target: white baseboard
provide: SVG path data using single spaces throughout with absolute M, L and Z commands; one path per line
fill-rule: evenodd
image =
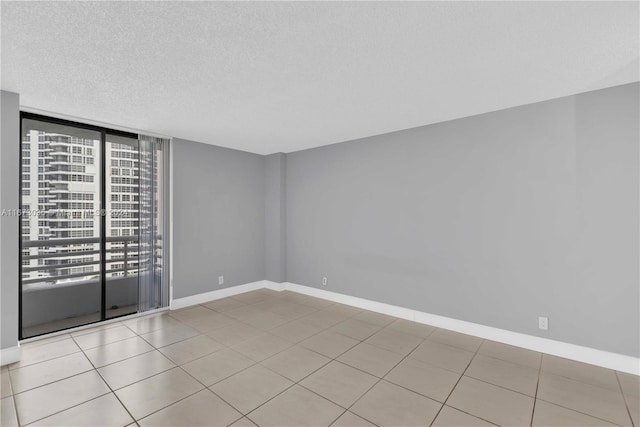
M 174 310 L 198 304 L 201 304 L 215 300 L 243 293 L 268 287 L 268 281 L 263 280 L 216 290 L 208 292 L 171 300 L 170 303 L 170 309 Z
M 16 345 L 16 346 L 3 349 L 0 349 L 0 366 L 2 366 L 17 362 L 20 360 L 21 354 L 20 344 Z
M 293 283 L 283 283 L 280 287 L 284 289 L 340 303 L 425 324 L 507 344 L 586 363 L 636 375 L 640 375 L 640 358 L 605 351 L 530 335 L 515 332 L 419 311 L 360 298 Z
M 511 331 L 419 311 L 338 293 L 288 282 L 280 283 L 264 280 L 173 300 L 169 306 L 172 310 L 203 303 L 263 288 L 279 291 L 291 291 L 376 312 L 470 335 L 557 356 L 636 375 L 640 375 L 640 358 L 605 351 Z

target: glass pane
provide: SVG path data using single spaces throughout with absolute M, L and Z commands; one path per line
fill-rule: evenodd
M 140 174 L 138 140 L 136 139 L 106 134 L 106 201 L 107 207 L 106 230 L 106 317 L 110 318 L 138 312 L 138 243 L 140 190 L 139 179 Z
M 22 125 L 22 172 L 21 177 L 22 197 L 21 238 L 22 250 L 22 337 L 26 338 L 100 320 L 101 314 L 100 227 L 100 146 L 101 134 L 96 131 L 23 118 Z

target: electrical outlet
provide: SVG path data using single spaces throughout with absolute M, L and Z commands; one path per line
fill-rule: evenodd
M 218 276 L 218 285 L 223 285 L 224 283 L 224 276 Z
M 327 277 L 323 277 L 322 280 L 322 286 L 327 286 L 328 282 L 328 281 Z
M 548 321 L 548 317 L 539 317 L 538 319 L 539 329 L 542 330 L 548 330 L 549 328 Z

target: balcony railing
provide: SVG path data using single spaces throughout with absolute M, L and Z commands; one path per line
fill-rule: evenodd
M 22 249 L 39 248 L 43 249 L 39 254 L 21 256 L 23 261 L 31 260 L 44 261 L 44 265 L 30 266 L 22 266 L 23 280 L 23 285 L 42 283 L 56 284 L 69 279 L 87 278 L 99 275 L 101 262 L 100 255 L 100 237 L 93 238 L 71 238 L 44 240 L 31 240 L 22 242 Z M 139 259 L 154 258 L 152 263 L 144 263 L 158 266 L 162 259 L 161 251 L 162 247 L 161 242 L 156 242 L 153 246 L 143 243 L 141 250 L 138 236 L 124 236 L 120 237 L 106 237 L 105 261 L 107 274 L 113 276 L 123 276 L 136 275 L 140 272 Z M 95 265 L 95 270 L 82 272 L 61 274 L 60 270 L 66 270 L 79 267 L 83 268 Z M 82 258 L 91 256 L 95 259 L 75 262 L 64 262 L 71 258 Z M 37 277 L 30 277 L 26 273 L 45 273 Z M 123 264 L 118 268 L 109 268 L 115 264 Z M 147 267 L 142 267 L 142 271 L 146 271 Z

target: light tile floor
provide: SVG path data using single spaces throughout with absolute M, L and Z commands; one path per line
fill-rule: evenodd
M 640 427 L 640 381 L 638 377 L 387 316 L 286 291 L 278 292 L 263 289 L 168 313 L 98 326 L 24 344 L 22 361 L 1 369 L 1 425 L 86 426 L 371 426 L 607 426 L 612 425 Z

